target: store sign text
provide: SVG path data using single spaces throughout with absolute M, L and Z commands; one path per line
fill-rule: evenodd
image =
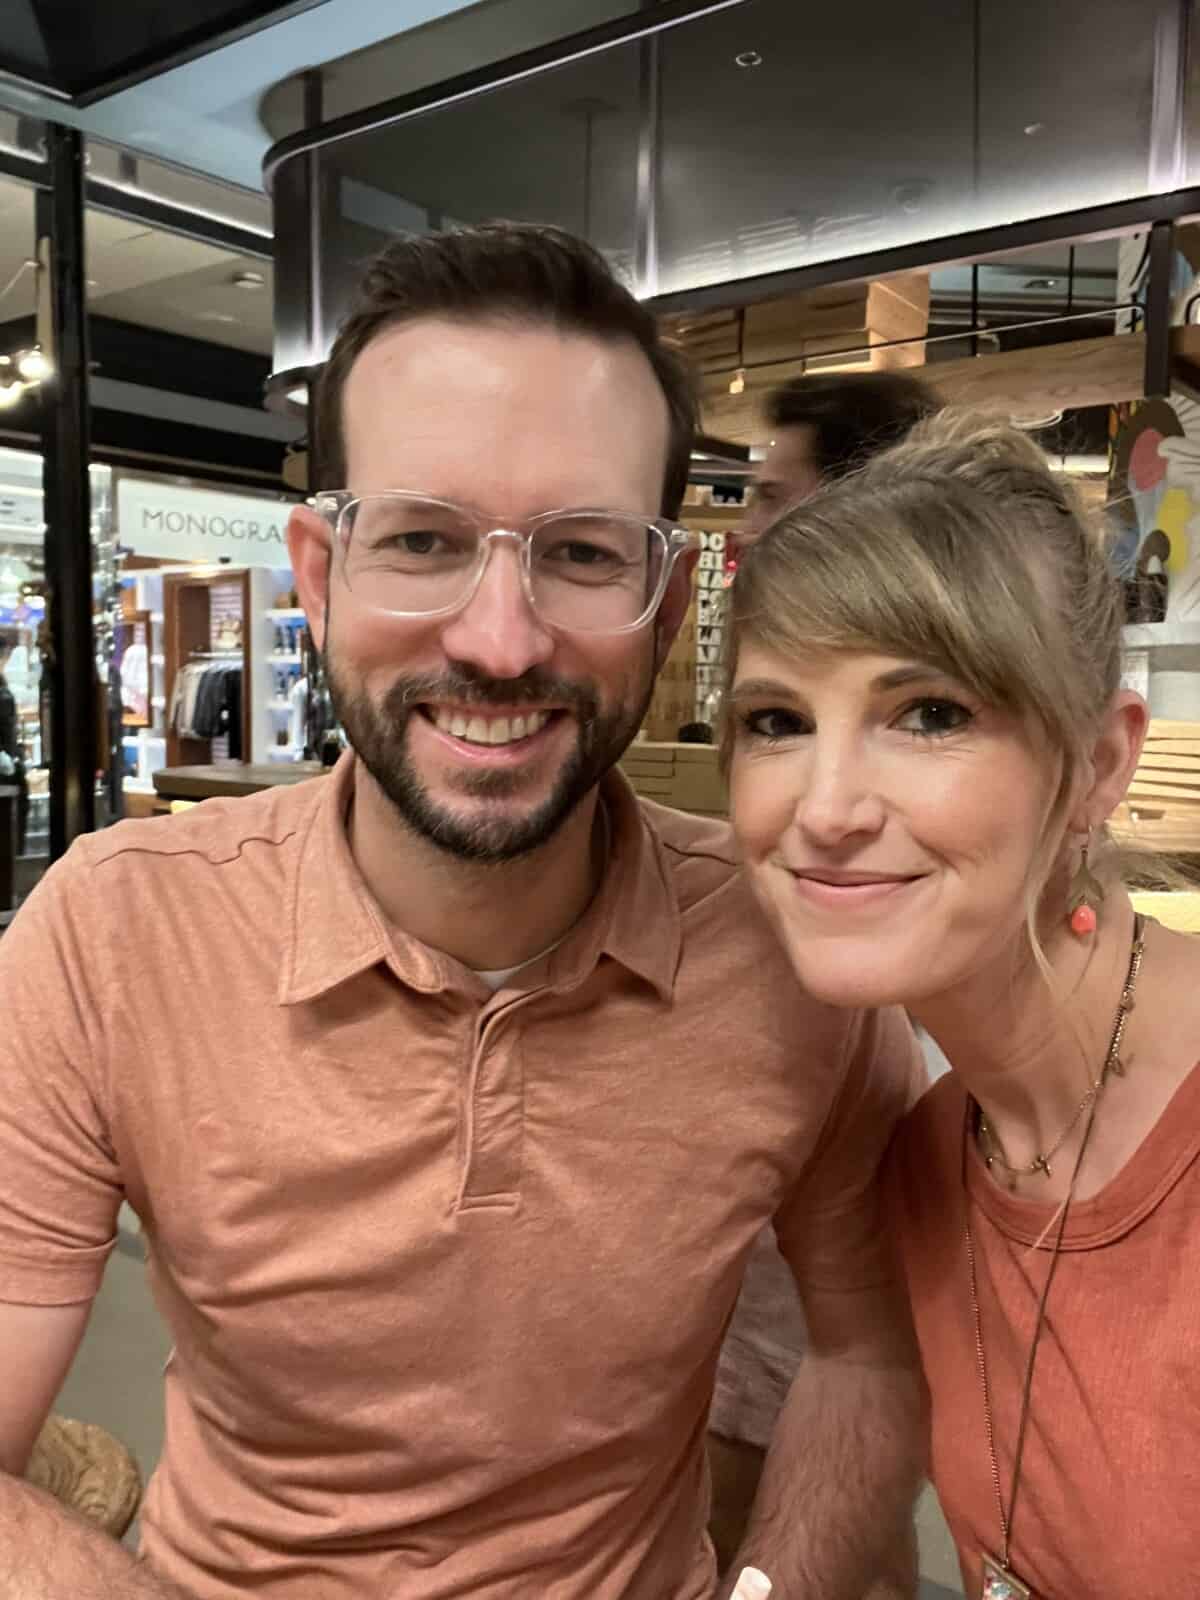
M 156 483 L 123 477 L 117 484 L 116 506 L 117 540 L 124 550 L 169 561 L 212 562 L 223 560 L 279 569 L 287 567 L 286 528 L 290 505 L 268 499 Z

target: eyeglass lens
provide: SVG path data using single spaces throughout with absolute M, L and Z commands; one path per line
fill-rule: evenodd
M 468 597 L 487 558 L 487 537 L 472 516 L 458 508 L 416 498 L 383 495 L 362 497 L 346 508 L 345 568 L 348 585 L 382 610 L 411 616 L 447 611 Z M 565 627 L 596 631 L 626 628 L 642 619 L 655 601 L 668 547 L 664 533 L 637 519 L 592 512 L 569 512 L 536 526 L 530 541 L 528 574 L 533 605 L 545 620 Z

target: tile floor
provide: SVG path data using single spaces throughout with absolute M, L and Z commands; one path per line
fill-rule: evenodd
M 147 1478 L 156 1465 L 162 1445 L 163 1415 L 161 1374 L 169 1351 L 169 1339 L 150 1297 L 136 1239 L 122 1229 L 121 1248 L 113 1256 L 80 1353 L 55 1407 L 62 1413 L 99 1424 L 117 1435 L 134 1451 Z M 962 1593 L 954 1554 L 932 1492 L 926 1492 L 918 1511 L 922 1578 L 921 1600 L 953 1600 Z

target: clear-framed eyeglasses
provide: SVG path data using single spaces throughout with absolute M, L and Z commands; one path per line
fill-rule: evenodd
M 616 634 L 634 631 L 649 622 L 659 608 L 678 557 L 698 542 L 691 532 L 664 519 L 652 522 L 633 515 L 602 510 L 576 509 L 548 512 L 506 529 L 474 510 L 413 492 L 397 491 L 359 495 L 343 490 L 316 494 L 308 503 L 330 524 L 345 584 L 364 605 L 397 618 L 424 619 L 450 615 L 466 606 L 476 593 L 493 551 L 506 544 L 518 554 L 523 588 L 530 607 L 547 625 L 574 632 Z

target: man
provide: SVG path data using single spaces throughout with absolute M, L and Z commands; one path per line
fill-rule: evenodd
M 710 1531 L 723 1565 L 729 1563 L 742 1539 L 775 1426 L 807 1345 L 802 1305 L 794 1277 L 779 1252 L 771 1228 L 760 1234 L 749 1260 L 737 1308 L 721 1352 L 710 1424 L 709 1454 L 713 1481 L 713 1512 Z M 890 371 L 797 378 L 769 393 L 765 411 L 774 436 L 757 476 L 755 495 L 738 535 L 739 543 L 757 538 L 789 508 L 817 491 L 823 483 L 846 475 L 882 449 L 900 440 L 918 420 L 939 408 L 932 389 L 910 372 Z
M 914 1072 L 902 1018 L 826 1011 L 798 992 L 734 865 L 726 827 L 639 804 L 613 767 L 636 731 L 687 600 L 686 537 L 671 524 L 685 488 L 693 415 L 691 391 L 652 322 L 590 248 L 554 230 L 498 225 L 394 244 L 374 265 L 325 368 L 319 417 L 331 490 L 291 518 L 292 566 L 352 749 L 329 778 L 86 838 L 50 876 L 0 944 L 0 987 L 8 1017 L 0 1085 L 0 1462 L 16 1474 L 81 1336 L 124 1194 L 143 1218 L 157 1297 L 174 1334 L 164 1459 L 143 1508 L 143 1564 L 135 1568 L 12 1478 L 0 1480 L 0 1566 L 40 1600 L 233 1600 L 460 1600 L 702 1600 L 715 1592 L 702 1443 L 715 1359 L 752 1240 L 770 1216 L 802 1286 L 814 1357 L 786 1415 L 746 1553 L 789 1595 L 859 1600 L 915 1490 L 920 1393 L 904 1316 L 880 1252 L 873 1172 Z
M 847 475 L 874 454 L 901 439 L 918 420 L 937 408 L 937 399 L 923 381 L 905 370 L 820 375 L 794 379 L 774 390 L 767 398 L 766 411 L 773 438 L 756 478 L 754 497 L 738 535 L 742 541 L 760 536 L 786 509 L 815 492 L 824 482 Z

